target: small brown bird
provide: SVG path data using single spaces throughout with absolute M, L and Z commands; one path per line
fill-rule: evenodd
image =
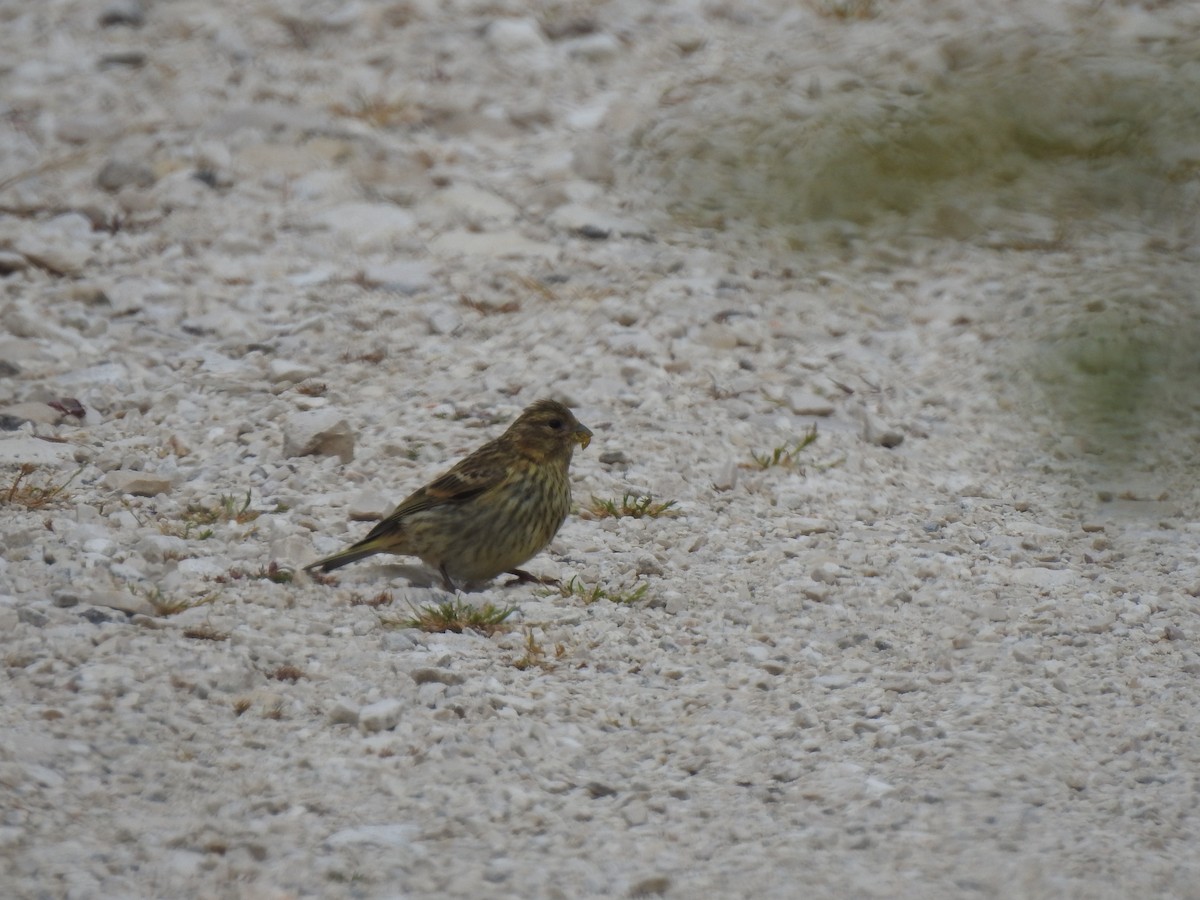
M 454 590 L 455 582 L 485 581 L 507 571 L 526 581 L 534 578 L 518 567 L 549 545 L 569 512 L 571 495 L 568 471 L 575 444 L 586 448 L 593 434 L 562 404 L 552 400 L 539 400 L 528 406 L 504 433 L 476 450 L 439 477 L 410 495 L 362 539 L 344 550 L 306 566 L 306 570 L 319 569 L 326 572 L 380 552 L 414 556 L 440 571 L 446 590 Z

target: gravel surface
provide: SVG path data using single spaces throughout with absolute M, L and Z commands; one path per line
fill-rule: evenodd
M 939 0 L 763 2 L 42 0 L 0 6 L 0 684 L 0 879 L 5 897 L 1200 897 L 1200 759 L 1197 330 L 1200 14 L 1192 4 Z M 516 608 L 496 634 L 406 628 L 415 610 L 451 599 L 413 560 L 373 558 L 320 583 L 294 570 L 360 536 L 396 501 L 503 428 L 523 406 L 544 395 L 567 401 L 596 436 L 572 467 L 577 513 L 529 568 L 572 589 L 490 583 L 459 594 L 464 604 Z M 593 498 L 674 504 L 658 516 L 602 516 Z

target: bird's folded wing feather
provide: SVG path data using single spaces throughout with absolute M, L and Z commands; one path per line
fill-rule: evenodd
M 429 484 L 415 491 L 372 530 L 364 540 L 368 540 L 390 531 L 400 525 L 405 518 L 415 513 L 441 505 L 458 503 L 474 498 L 510 479 L 512 473 L 498 460 L 479 460 L 473 454 Z

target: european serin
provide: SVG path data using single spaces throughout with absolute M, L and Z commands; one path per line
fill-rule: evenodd
M 563 404 L 550 400 L 540 400 L 527 407 L 504 433 L 476 450 L 436 479 L 414 492 L 358 542 L 342 551 L 304 567 L 326 572 L 380 552 L 414 556 L 440 571 L 446 590 L 454 590 L 454 583 L 485 581 L 507 571 L 526 581 L 532 577 L 518 567 L 549 545 L 568 514 L 571 500 L 568 470 L 575 444 L 586 447 L 592 435 Z

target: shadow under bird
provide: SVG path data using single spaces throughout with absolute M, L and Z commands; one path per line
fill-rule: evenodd
M 588 447 L 592 434 L 564 404 L 544 398 L 528 406 L 502 435 L 478 448 L 440 476 L 411 494 L 356 544 L 304 567 L 326 572 L 378 553 L 414 556 L 440 572 L 446 590 L 455 590 L 455 583 L 485 581 L 506 572 L 525 580 L 537 580 L 519 567 L 546 547 L 555 536 L 569 512 L 571 499 L 568 471 L 575 446 Z

